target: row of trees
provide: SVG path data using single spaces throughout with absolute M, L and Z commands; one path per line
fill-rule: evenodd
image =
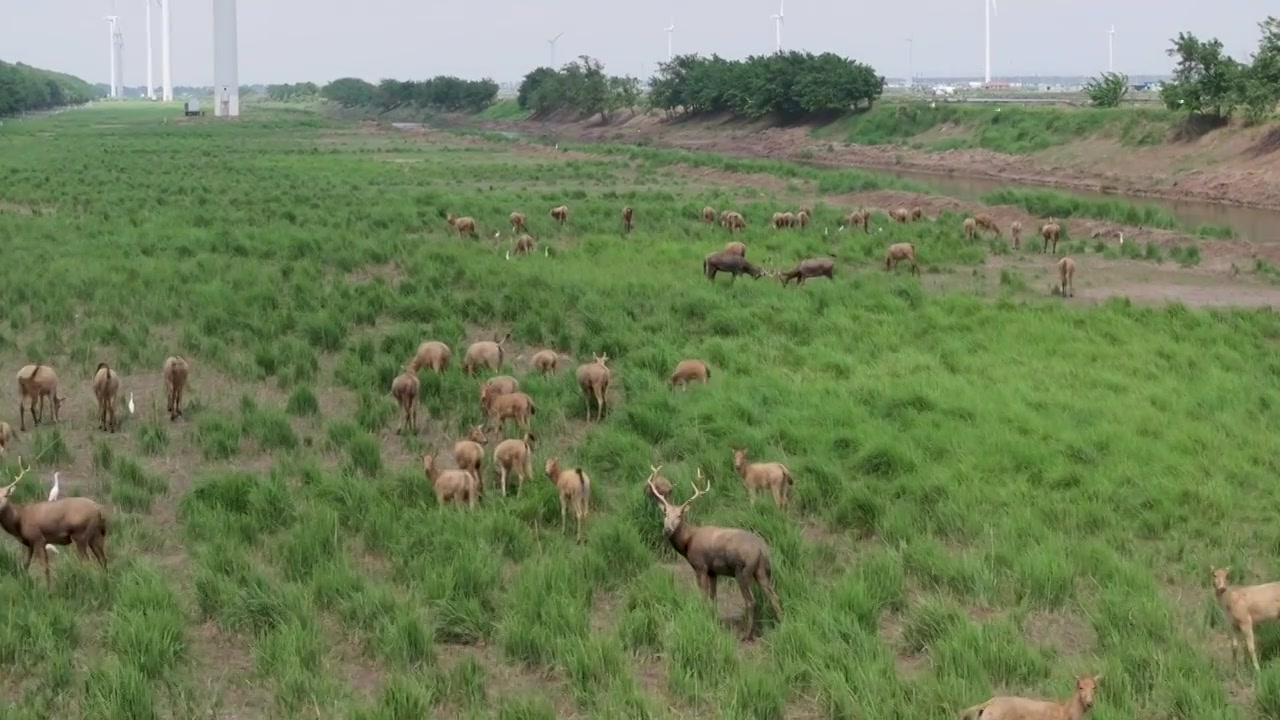
M 611 76 L 606 74 L 602 63 L 594 58 L 584 55 L 558 70 L 548 67 L 540 67 L 525 75 L 518 90 L 517 101 L 521 108 L 530 111 L 537 117 L 560 111 L 575 112 L 584 118 L 599 114 L 606 123 L 614 112 L 626 108 L 634 112 L 641 99 L 641 89 L 639 79 L 629 76 Z
M 265 93 L 267 98 L 273 101 L 282 102 L 297 102 L 315 99 L 320 93 L 320 88 L 314 82 L 302 82 L 300 83 L 267 85 Z M 241 95 L 246 95 L 245 88 L 241 87 Z
M 724 113 L 751 118 L 772 115 L 793 119 L 809 116 L 835 114 L 870 108 L 883 92 L 885 81 L 872 67 L 831 53 L 815 54 L 793 51 L 730 61 L 713 54 L 710 58 L 693 55 L 682 55 L 660 65 L 658 74 L 651 81 L 650 102 L 653 107 L 688 115 Z
M 488 78 L 476 81 L 470 81 L 451 76 L 438 76 L 424 81 L 403 81 L 384 79 L 377 86 L 357 78 L 342 78 L 329 83 L 319 90 L 320 96 L 345 107 L 376 107 L 385 112 L 405 106 L 447 111 L 460 111 L 479 112 L 495 101 L 499 89 L 497 83 Z
M 88 102 L 99 95 L 91 85 L 78 78 L 64 74 L 32 67 L 21 63 L 11 64 L 0 62 L 0 116 L 13 115 L 21 112 L 42 110 Z

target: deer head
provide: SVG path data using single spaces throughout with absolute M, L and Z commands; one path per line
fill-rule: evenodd
M 667 501 L 658 491 L 653 482 L 653 477 L 657 474 L 653 472 L 647 482 L 651 490 L 661 503 L 664 515 L 664 522 L 663 531 L 665 536 L 670 536 L 682 525 L 684 512 L 693 501 L 710 490 L 710 484 L 707 480 L 705 487 L 701 489 L 693 482 L 694 493 L 690 498 L 680 505 L 674 505 Z M 698 481 L 703 479 L 701 469 L 698 467 L 697 474 Z

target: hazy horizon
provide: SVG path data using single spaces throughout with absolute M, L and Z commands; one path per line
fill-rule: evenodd
M 602 61 L 609 73 L 648 77 L 666 57 L 666 28 L 675 14 L 674 53 L 718 54 L 732 59 L 775 50 L 773 15 L 778 0 L 703 0 L 699 7 L 673 12 L 674 1 L 613 8 L 583 0 L 549 0 L 536 6 L 511 0 L 479 0 L 432 10 L 406 0 L 366 0 L 361 15 L 342 14 L 353 6 L 331 0 L 275 0 L 269 6 L 238 2 L 239 77 L 242 84 L 312 81 L 322 83 L 341 77 L 423 79 L 441 74 L 517 82 L 529 69 L 549 63 L 548 39 L 563 31 L 555 49 L 558 66 L 586 53 Z M 1259 21 L 1280 9 L 1262 0 L 1240 0 L 1210 9 L 1192 0 L 1168 0 L 1158 13 L 1091 0 L 1045 7 L 999 0 L 992 21 L 992 77 L 1091 76 L 1107 69 L 1107 28 L 1115 24 L 1115 70 L 1133 76 L 1169 74 L 1174 62 L 1164 53 L 1180 31 L 1221 39 L 1230 55 L 1244 60 L 1257 46 Z M 983 72 L 983 0 L 911 0 L 866 12 L 832 0 L 791 0 L 786 6 L 782 48 L 841 54 L 869 64 L 888 78 L 906 77 L 909 64 L 917 77 L 981 77 Z M 113 12 L 111 0 L 70 8 L 60 3 L 15 3 L 0 30 L 0 59 L 70 73 L 93 83 L 108 83 L 108 32 L 104 16 Z M 205 0 L 194 7 L 172 4 L 173 85 L 204 86 L 212 84 L 212 3 Z M 123 62 L 126 86 L 145 86 L 145 1 L 114 2 L 124 39 Z M 153 4 L 155 83 L 160 84 L 159 6 Z M 444 28 L 430 42 L 429 20 Z

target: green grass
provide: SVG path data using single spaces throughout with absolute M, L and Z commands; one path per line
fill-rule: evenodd
M 819 131 L 822 136 L 837 136 L 849 142 L 861 144 L 914 144 L 930 150 L 941 150 L 965 147 L 981 148 L 1011 154 L 1027 154 L 1093 137 L 1112 137 L 1128 147 L 1143 147 L 1163 143 L 1174 128 L 1177 116 L 1164 108 L 1128 107 L 1108 109 L 1023 106 L 1018 105 L 911 102 L 882 102 L 868 112 L 851 115 Z M 924 134 L 944 128 L 957 137 L 917 139 Z
M 981 196 L 982 202 L 993 205 L 1014 205 L 1042 217 L 1069 218 L 1073 217 L 1106 220 L 1126 225 L 1176 230 L 1210 239 L 1228 239 L 1236 235 L 1228 225 L 1204 224 L 1193 227 L 1186 226 L 1171 213 L 1155 205 L 1138 203 L 1121 200 L 1086 197 L 1050 190 L 1015 188 L 1003 188 Z
M 1004 243 L 964 243 L 956 218 L 862 233 L 774 233 L 759 228 L 769 212 L 813 197 L 703 181 L 656 155 L 618 153 L 571 159 L 480 139 L 380 133 L 262 106 L 235 123 L 168 121 L 153 107 L 84 110 L 0 126 L 0 236 L 7 239 L 0 271 L 0 365 L 13 369 L 36 359 L 56 366 L 69 399 L 62 424 L 21 435 L 11 455 L 48 451 L 15 495 L 21 503 L 43 496 L 52 468 L 64 469 L 64 493 L 90 495 L 111 507 L 108 576 L 66 551 L 54 558 L 52 593 L 7 537 L 0 555 L 0 688 L 9 718 L 71 717 L 606 718 L 948 717 L 998 691 L 1064 696 L 1072 673 L 1105 671 L 1093 718 L 1271 718 L 1280 696 L 1280 631 L 1258 628 L 1264 669 L 1255 693 L 1249 669 L 1228 664 L 1227 636 L 1208 589 L 1209 564 L 1234 565 L 1238 582 L 1265 582 L 1279 573 L 1273 431 L 1280 413 L 1275 313 L 1062 302 L 1015 272 L 983 282 L 977 266 Z M 560 528 L 556 491 L 543 476 L 504 500 L 489 477 L 477 512 L 438 507 L 420 468 L 422 452 L 444 453 L 478 419 L 478 383 L 456 368 L 467 342 L 510 329 L 512 371 L 538 403 L 536 468 L 551 454 L 589 471 L 595 486 L 584 545 Z M 695 522 L 750 528 L 767 540 L 785 617 L 763 610 L 761 639 L 748 646 L 736 640 L 740 600 L 730 580 L 721 582 L 719 612 L 709 610 L 684 562 L 668 546 L 640 483 L 658 462 L 685 498 L 697 467 L 713 487 L 690 511 Z M 825 251 L 840 259 L 836 279 L 786 289 L 773 280 L 706 283 L 698 265 L 727 236 L 694 220 L 703 204 L 744 210 L 750 258 L 779 265 Z M 532 376 L 518 358 L 539 347 L 615 358 L 611 414 L 590 424 L 571 371 Z M 389 383 L 424 338 L 448 341 L 456 362 L 443 376 L 422 372 L 421 435 L 400 436 Z M 789 465 L 797 481 L 790 513 L 750 502 L 731 468 L 732 445 Z M 140 407 L 113 436 L 95 430 L 87 378 L 100 360 L 112 362 Z M 528 212 L 535 236 L 554 252 L 507 261 L 490 238 L 515 208 Z M 169 423 L 158 376 L 164 358 L 177 352 L 194 362 L 185 420 Z M 710 385 L 672 394 L 666 374 L 683 357 L 704 358 L 715 372 Z M 916 241 L 925 278 L 879 269 L 885 243 Z M 482 240 L 457 239 L 441 219 L 450 210 L 478 218 Z M 637 207 L 637 231 L 623 239 L 616 214 L 623 202 Z M 846 209 L 816 204 L 816 227 L 833 226 Z M 554 228 L 545 210 L 567 201 L 570 224 Z
M 505 121 L 524 120 L 530 116 L 530 112 L 523 110 L 513 98 L 496 102 L 473 116 L 481 120 L 501 120 Z

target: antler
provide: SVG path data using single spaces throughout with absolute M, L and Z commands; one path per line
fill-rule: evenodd
M 12 483 L 11 483 L 6 487 L 6 491 L 10 491 L 18 484 L 31 468 L 30 463 L 24 468 L 22 464 L 22 458 L 18 457 L 18 466 L 20 471 Z
M 699 497 L 710 491 L 710 481 L 707 479 L 705 488 L 699 489 L 696 483 L 692 483 L 694 488 L 694 495 L 683 503 L 682 507 L 686 507 Z M 697 479 L 702 481 L 703 475 L 700 466 L 697 470 Z
M 671 507 L 670 504 L 654 484 L 652 474 L 646 481 L 653 495 L 662 503 L 664 507 Z

